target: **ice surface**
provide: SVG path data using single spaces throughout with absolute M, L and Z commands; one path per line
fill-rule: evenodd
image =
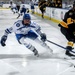
M 72 59 L 68 60 L 62 58 L 66 57 L 65 54 L 65 50 L 62 49 L 50 43 L 46 42 L 53 50 L 54 55 L 52 56 L 50 55 L 48 50 L 45 49 L 35 42 L 32 41 L 28 39 L 27 40 L 33 44 L 37 49 L 40 55 L 40 57 L 35 57 L 32 52 L 25 48 L 25 46 L 18 44 L 17 40 L 15 38 L 15 34 L 14 33 L 10 34 L 7 41 L 6 42 L 6 47 L 4 47 L 0 46 L 0 75 L 75 75 L 75 67 L 74 69 L 73 64 L 75 64 L 75 60 L 70 60 Z M 44 19 L 43 20 L 39 17 L 37 17 L 33 15 L 31 15 L 33 21 L 37 22 L 41 27 L 43 32 L 46 33 L 48 40 L 50 40 L 65 47 L 67 42 L 67 41 L 63 35 L 61 33 L 59 29 L 54 27 L 55 26 L 50 25 L 50 23 L 46 23 Z M 7 10 L 0 10 L 0 37 L 3 35 L 5 29 L 13 25 L 14 22 L 18 20 L 17 18 L 16 20 L 17 14 L 13 14 L 9 9 Z M 21 19 L 22 19 L 22 17 L 18 18 Z

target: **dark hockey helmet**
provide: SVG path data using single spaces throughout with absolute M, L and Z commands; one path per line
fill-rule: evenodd
M 75 7 L 75 3 L 74 2 L 73 7 Z
M 30 20 L 31 20 L 31 16 L 28 14 L 24 14 L 23 19 L 23 20 L 27 20 L 25 19 Z
M 31 17 L 29 14 L 24 14 L 23 19 L 23 23 L 25 26 L 29 26 L 30 25 Z

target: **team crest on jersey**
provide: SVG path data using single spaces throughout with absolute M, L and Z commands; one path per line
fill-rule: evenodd
M 21 25 L 18 23 L 15 25 L 18 27 Z
M 74 13 L 70 12 L 69 15 L 72 15 Z

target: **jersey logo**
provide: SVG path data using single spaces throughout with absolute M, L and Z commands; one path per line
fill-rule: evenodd
M 74 14 L 71 12 L 68 14 L 71 16 Z
M 21 25 L 18 23 L 15 25 L 18 27 Z

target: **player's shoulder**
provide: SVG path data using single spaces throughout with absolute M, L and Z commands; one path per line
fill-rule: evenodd
M 22 25 L 22 20 L 19 20 L 15 22 L 14 25 L 14 26 L 19 27 L 20 27 L 21 23 Z

